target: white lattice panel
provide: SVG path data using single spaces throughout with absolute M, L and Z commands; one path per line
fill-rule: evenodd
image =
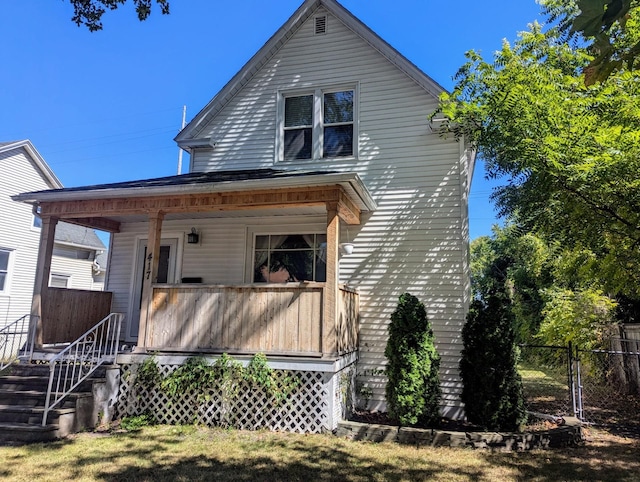
M 184 393 L 177 399 L 173 399 L 158 389 L 148 390 L 135 384 L 135 373 L 138 365 L 132 364 L 121 365 L 121 374 L 116 417 L 151 414 L 159 424 L 186 424 L 197 423 L 212 426 L 229 426 L 247 430 L 264 429 L 305 433 L 319 433 L 324 429 L 329 428 L 329 375 L 320 372 L 275 370 L 275 375 L 278 382 L 283 382 L 286 377 L 296 378 L 297 384 L 288 397 L 280 403 L 261 388 L 244 383 L 239 387 L 238 392 L 224 397 L 223 387 L 217 386 L 209 393 L 204 401 L 199 400 L 197 393 Z M 178 367 L 176 365 L 159 365 L 160 374 L 165 377 Z M 277 388 L 283 389 L 283 383 Z

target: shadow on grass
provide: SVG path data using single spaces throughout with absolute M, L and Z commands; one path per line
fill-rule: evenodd
M 637 441 L 604 435 L 605 439 L 590 440 L 584 447 L 528 452 L 492 454 L 488 453 L 485 456 L 487 461 L 496 466 L 517 471 L 521 480 L 552 481 L 640 481 L 640 459 L 638 455 L 640 445 Z
M 492 453 L 488 451 L 422 447 L 418 448 L 393 444 L 356 443 L 330 436 L 310 436 L 265 432 L 246 432 L 200 429 L 193 427 L 153 427 L 139 432 L 105 435 L 82 434 L 74 440 L 28 446 L 18 453 L 9 452 L 0 476 L 10 480 L 64 480 L 73 479 L 107 481 L 263 481 L 282 480 L 291 481 L 448 480 L 465 481 L 488 480 L 534 480 L 538 481 L 579 480 L 625 481 L 639 480 L 640 471 L 639 442 L 621 439 L 597 440 L 584 447 L 519 453 Z

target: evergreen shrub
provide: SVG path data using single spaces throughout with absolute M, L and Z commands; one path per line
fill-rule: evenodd
M 385 351 L 387 360 L 386 373 L 388 380 L 386 391 L 386 398 L 390 417 L 398 421 L 403 426 L 434 426 L 440 421 L 439 403 L 440 399 L 439 366 L 440 358 L 435 348 L 433 333 L 423 304 L 414 296 L 406 292 L 400 296 L 398 306 L 391 316 L 391 322 L 389 326 L 389 335 Z
M 514 319 L 510 306 L 510 302 L 503 289 L 494 289 L 482 300 L 474 300 L 470 308 L 466 323 L 462 331 L 463 347 L 460 369 L 463 386 L 461 398 L 465 406 L 465 413 L 469 422 L 489 430 L 516 431 L 520 429 L 526 418 L 521 378 L 517 371 L 517 357 L 514 327 Z

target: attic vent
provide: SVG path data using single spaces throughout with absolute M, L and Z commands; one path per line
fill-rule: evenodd
M 321 35 L 326 33 L 327 20 L 327 16 L 326 15 L 322 15 L 322 16 L 315 17 L 315 34 L 317 35 Z

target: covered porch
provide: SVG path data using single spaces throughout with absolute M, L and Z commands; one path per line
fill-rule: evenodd
M 117 237 L 135 227 L 143 230 L 144 249 L 131 263 L 126 323 L 135 339 L 135 352 L 208 353 L 250 354 L 260 352 L 268 355 L 321 358 L 334 358 L 356 351 L 358 346 L 359 294 L 340 281 L 339 261 L 343 227 L 360 225 L 363 214 L 375 209 L 375 203 L 356 173 L 281 171 L 265 169 L 254 171 L 233 171 L 189 174 L 149 180 L 22 194 L 19 199 L 36 205 L 43 220 L 32 319 L 38 320 L 36 346 L 73 340 L 115 307 L 124 306 L 123 295 L 114 290 L 115 275 L 109 278 L 98 303 L 89 292 L 68 293 L 48 287 L 55 226 L 61 220 L 111 232 Z M 259 280 L 256 273 L 262 260 L 259 231 L 244 229 L 247 248 L 244 260 L 228 268 L 237 271 L 233 284 L 213 277 L 203 279 L 194 262 L 180 263 L 187 250 L 190 257 L 201 256 L 205 266 L 211 236 L 195 240 L 202 254 L 193 251 L 189 230 L 183 230 L 173 249 L 181 267 L 173 278 L 166 273 L 164 239 L 180 225 L 215 225 L 232 218 L 289 220 L 288 216 L 323 220 L 321 230 L 310 241 L 308 235 L 297 236 L 309 241 L 309 259 L 322 259 L 322 270 L 314 264 L 308 275 L 297 273 L 278 278 L 283 271 L 282 265 L 263 263 L 271 274 Z M 109 266 L 117 265 L 118 258 L 132 254 L 112 242 Z

